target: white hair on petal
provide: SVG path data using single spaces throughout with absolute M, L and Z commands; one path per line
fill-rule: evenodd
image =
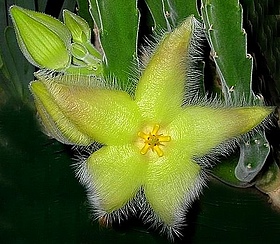
M 50 84 L 54 82 L 57 83 L 71 86 L 80 87 L 96 88 L 112 90 L 116 90 L 125 91 L 124 87 L 118 82 L 117 81 L 113 76 L 109 75 L 106 79 L 102 77 L 94 75 L 72 74 L 68 74 L 53 72 L 51 72 L 47 70 L 39 70 L 39 71 L 35 73 L 35 77 L 39 80 L 48 84 Z
M 141 199 L 138 200 L 140 211 L 140 217 L 146 225 L 147 224 L 151 228 L 159 231 L 159 233 L 167 236 L 170 241 L 174 241 L 175 237 L 181 238 L 182 234 L 182 231 L 185 226 L 187 226 L 186 221 L 186 215 L 188 210 L 191 205 L 198 197 L 201 193 L 203 188 L 206 184 L 207 177 L 203 170 L 202 170 L 198 176 L 196 180 L 186 191 L 185 195 L 182 200 L 180 205 L 175 212 L 174 217 L 173 215 L 174 220 L 172 224 L 168 224 L 164 223 L 154 210 L 152 209 L 145 196 L 145 192 L 142 188 L 141 195 Z
M 135 216 L 139 214 L 144 223 L 157 230 L 161 233 L 167 235 L 172 242 L 175 237 L 180 237 L 183 229 L 186 225 L 186 215 L 189 208 L 202 192 L 202 188 L 206 186 L 207 176 L 206 172 L 208 168 L 211 168 L 218 159 L 218 155 L 227 155 L 234 151 L 240 141 L 248 139 L 250 135 L 254 134 L 266 127 L 270 127 L 271 119 L 270 117 L 265 120 L 251 132 L 224 142 L 202 157 L 193 158 L 202 168 L 198 176 L 191 186 L 186 187 L 185 194 L 178 208 L 175 212 L 173 217 L 174 221 L 169 225 L 163 222 L 159 215 L 152 209 L 146 198 L 145 193 L 144 186 L 140 186 L 139 192 L 123 206 L 119 209 L 109 213 L 102 208 L 100 196 L 97 191 L 94 182 L 94 176 L 90 174 L 87 161 L 90 155 L 95 151 L 100 149 L 102 145 L 96 142 L 86 147 L 76 147 L 73 149 L 77 152 L 76 161 L 73 165 L 76 176 L 79 180 L 86 190 L 88 199 L 94 219 L 103 219 L 106 225 L 110 225 L 115 222 L 119 223 L 131 216 Z M 91 75 L 74 75 L 60 74 L 46 70 L 35 73 L 36 78 L 48 83 L 56 82 L 72 86 L 91 87 L 103 89 L 126 91 L 133 99 L 138 81 L 141 74 L 144 70 L 148 61 L 156 49 L 158 44 L 165 34 L 167 33 L 163 31 L 155 37 L 155 41 L 146 40 L 146 46 L 140 49 L 141 61 L 137 60 L 132 64 L 130 76 L 131 86 L 116 80 L 113 76 L 106 77 L 106 79 Z M 217 108 L 253 105 L 247 103 L 244 94 L 227 104 L 216 96 L 209 99 L 209 95 L 201 96 L 199 91 L 202 78 L 202 72 L 198 65 L 203 60 L 203 46 L 206 39 L 200 22 L 194 19 L 192 36 L 191 38 L 186 70 L 185 95 L 182 101 L 182 107 L 197 105 L 198 106 L 207 106 Z
M 183 99 L 182 104 L 191 99 L 199 93 L 200 93 L 201 85 L 203 78 L 203 72 L 200 66 L 202 64 L 204 56 L 204 52 L 203 50 L 206 44 L 206 38 L 205 33 L 204 33 L 202 24 L 197 20 L 193 17 L 193 27 L 192 25 L 193 30 L 192 35 L 189 46 L 189 51 L 187 59 L 188 59 L 186 70 L 187 74 L 185 85 L 185 92 L 184 90 L 185 95 Z
M 109 213 L 101 207 L 101 199 L 94 183 L 94 178 L 89 172 L 87 161 L 90 154 L 97 150 L 101 148 L 101 144 L 95 143 L 87 147 L 84 147 L 82 151 L 78 149 L 78 154 L 76 157 L 76 163 L 72 165 L 74 169 L 76 176 L 81 184 L 85 187 L 87 194 L 88 201 L 90 205 L 93 219 L 99 219 L 97 220 L 103 219 L 103 223 L 108 226 L 115 222 L 120 223 L 128 218 L 129 216 L 136 215 L 136 203 L 134 199 L 132 199 L 122 207 L 115 211 Z
M 225 142 L 214 148 L 207 154 L 201 157 L 193 159 L 201 166 L 201 171 L 193 184 L 186 189 L 185 194 L 179 206 L 174 214 L 174 221 L 170 224 L 166 224 L 152 208 L 146 198 L 145 193 L 144 186 L 142 186 L 132 199 L 129 200 L 124 206 L 119 209 L 109 213 L 101 207 L 101 200 L 94 184 L 94 178 L 89 172 L 87 162 L 88 157 L 95 151 L 103 147 L 99 143 L 95 143 L 89 146 L 81 148 L 77 147 L 78 151 L 76 162 L 74 165 L 76 176 L 85 188 L 87 193 L 88 201 L 91 207 L 93 219 L 102 219 L 104 224 L 108 226 L 112 225 L 112 223 L 120 223 L 132 216 L 136 216 L 140 217 L 145 225 L 149 225 L 149 228 L 157 230 L 161 234 L 166 235 L 171 242 L 178 238 L 182 237 L 182 232 L 184 227 L 187 226 L 186 219 L 186 215 L 191 204 L 198 198 L 206 184 L 208 178 L 206 173 L 218 160 L 218 156 L 226 156 L 233 152 L 240 141 L 246 141 L 253 135 L 265 127 L 269 127 L 271 122 L 271 118 L 267 118 L 258 126 L 252 131 L 242 136 L 234 138 Z
M 220 161 L 219 159 L 222 155 L 222 157 L 226 157 L 234 153 L 238 146 L 242 143 L 242 144 L 247 142 L 256 135 L 257 135 L 264 131 L 264 130 L 268 130 L 275 126 L 274 120 L 275 120 L 274 114 L 272 113 L 267 117 L 259 124 L 250 131 L 244 134 L 227 140 L 223 142 L 217 146 L 211 149 L 208 153 L 203 156 L 199 157 L 194 156 L 194 160 L 204 169 L 207 170 L 215 166 Z
M 113 223 L 120 223 L 130 217 L 128 216 L 137 216 L 143 220 L 144 224 L 149 225 L 150 228 L 158 230 L 162 234 L 166 235 L 172 241 L 176 237 L 180 237 L 182 229 L 186 226 L 185 217 L 188 209 L 193 201 L 197 199 L 206 183 L 206 175 L 203 169 L 199 174 L 195 182 L 190 187 L 186 188 L 186 192 L 180 205 L 176 211 L 175 211 L 173 223 L 169 225 L 165 224 L 161 219 L 154 211 L 151 207 L 146 198 L 145 195 L 144 187 L 142 186 L 132 199 L 129 200 L 124 206 L 119 209 L 109 213 L 101 207 L 101 200 L 94 184 L 94 178 L 89 172 L 87 161 L 90 154 L 102 147 L 99 143 L 93 143 L 92 145 L 84 147 L 74 147 L 73 149 L 77 152 L 75 160 L 77 162 L 72 165 L 76 176 L 81 184 L 85 187 L 87 194 L 88 201 L 91 207 L 91 212 L 93 219 L 103 219 L 103 224 L 110 226 Z

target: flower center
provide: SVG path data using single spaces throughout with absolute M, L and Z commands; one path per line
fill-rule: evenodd
M 154 152 L 156 152 L 159 157 L 161 157 L 163 156 L 163 152 L 160 146 L 164 146 L 165 145 L 161 143 L 164 142 L 168 142 L 172 139 L 171 138 L 170 136 L 163 136 L 162 134 L 158 134 L 158 132 L 160 127 L 157 123 L 155 126 L 154 124 L 153 130 L 147 134 L 143 132 L 139 132 L 138 135 L 140 138 L 144 139 L 144 143 L 145 143 L 144 147 L 141 149 L 140 153 L 143 155 L 145 155 L 148 151 L 150 149 Z

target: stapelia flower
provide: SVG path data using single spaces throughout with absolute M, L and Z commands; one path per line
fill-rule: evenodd
M 94 78 L 67 76 L 56 77 L 37 80 L 31 83 L 30 87 L 42 122 L 49 135 L 64 143 L 87 146 L 98 142 L 99 148 L 82 162 L 78 171 L 78 176 L 87 189 L 89 198 L 94 208 L 96 215 L 102 223 L 107 225 L 125 218 L 130 214 L 140 214 L 144 221 L 166 233 L 172 238 L 174 234 L 179 235 L 184 222 L 185 213 L 191 202 L 198 197 L 205 182 L 204 166 L 201 159 L 197 162 L 196 158 L 203 158 L 220 145 L 249 131 L 260 123 L 272 112 L 272 108 L 258 106 L 252 107 L 216 107 L 204 105 L 198 105 L 197 102 L 187 101 L 185 96 L 189 91 L 186 84 L 187 69 L 190 61 L 189 56 L 192 44 L 195 26 L 195 19 L 191 17 L 171 33 L 165 35 L 154 52 L 142 73 L 134 93 L 130 94 L 115 87 L 109 87 L 101 80 Z

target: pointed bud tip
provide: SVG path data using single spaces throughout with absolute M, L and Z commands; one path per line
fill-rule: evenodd
M 17 11 L 21 9 L 22 9 L 22 8 L 16 5 L 11 5 L 9 9 L 9 11 L 12 15 L 13 14 Z
M 88 24 L 84 19 L 68 10 L 64 10 L 63 13 L 63 17 L 65 25 L 67 26 L 71 33 L 73 38 L 74 42 L 80 43 L 84 43 L 85 42 L 90 41 L 91 37 L 91 31 Z

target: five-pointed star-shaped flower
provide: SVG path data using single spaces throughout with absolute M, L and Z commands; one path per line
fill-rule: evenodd
M 151 56 L 132 95 L 120 89 L 109 87 L 102 81 L 91 78 L 79 76 L 67 76 L 48 78 L 42 77 L 30 85 L 41 120 L 48 134 L 64 143 L 87 146 L 97 142 L 103 146 L 90 155 L 83 163 L 78 174 L 81 180 L 86 186 L 97 217 L 104 223 L 108 224 L 113 221 L 118 221 L 123 218 L 129 213 L 139 212 L 145 222 L 149 222 L 155 227 L 160 227 L 170 235 L 179 233 L 184 220 L 185 210 L 198 195 L 204 183 L 204 174 L 201 165 L 196 162 L 195 158 L 202 157 L 221 144 L 246 133 L 263 121 L 272 112 L 271 108 L 258 106 L 252 107 L 234 107 L 228 108 L 199 105 L 185 102 L 188 89 L 186 84 L 188 67 L 190 60 L 189 54 L 195 27 L 194 18 L 190 17 L 180 26 L 172 32 L 165 35 Z

